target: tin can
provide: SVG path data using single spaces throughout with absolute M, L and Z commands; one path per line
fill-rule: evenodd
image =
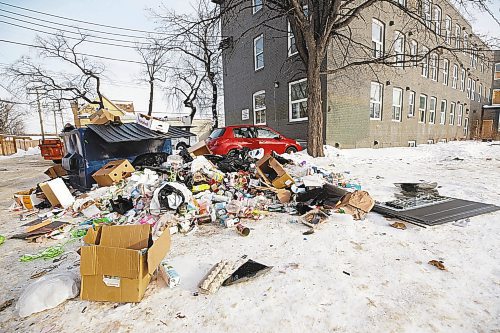
M 240 223 L 239 223 L 237 224 L 236 225 L 236 229 L 239 234 L 243 236 L 248 236 L 250 232 L 250 230 L 249 228 L 245 226 Z

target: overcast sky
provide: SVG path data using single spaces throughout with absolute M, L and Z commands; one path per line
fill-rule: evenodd
M 141 30 L 152 31 L 155 27 L 155 23 L 146 10 L 149 8 L 158 9 L 160 3 L 179 12 L 188 12 L 193 10 L 189 0 L 113 0 L 58 0 L 23 0 L 0 0 L 2 2 L 54 15 L 102 24 Z M 103 81 L 102 93 L 108 97 L 117 100 L 132 100 L 137 111 L 146 111 L 148 102 L 148 87 L 143 83 L 139 83 L 137 79 L 140 69 L 140 65 L 136 64 L 102 60 L 106 67 L 106 77 Z M 69 21 L 0 4 L 0 21 L 0 40 L 6 40 L 31 44 L 38 32 L 11 25 L 15 24 L 47 31 L 56 31 L 49 29 L 35 26 L 18 20 L 35 21 L 6 11 L 66 24 L 75 25 L 75 22 Z M 138 55 L 134 49 L 88 43 L 79 51 L 109 57 L 139 61 Z M 471 22 L 475 32 L 500 38 L 500 27 L 489 15 L 472 10 L 470 15 L 464 14 Z M 36 56 L 35 52 L 28 47 L 0 42 L 0 67 L 10 64 L 23 55 L 28 54 Z M 157 90 L 154 111 L 159 115 L 166 115 L 167 111 L 184 112 L 180 109 L 172 107 L 162 96 L 162 92 Z M 76 23 L 76 25 L 101 31 L 137 35 L 142 35 L 138 32 L 130 32 L 103 27 Z M 28 122 L 27 131 L 32 132 L 39 132 L 38 118 L 35 113 Z M 489 5 L 495 17 L 500 18 L 500 0 L 492 0 Z M 10 98 L 8 92 L 0 88 L 0 98 Z M 47 121 L 49 129 L 53 129 L 53 120 L 48 116 Z M 73 122 L 69 118 L 70 114 L 66 114 L 66 120 Z M 123 40 L 128 37 L 115 37 Z M 39 22 L 50 26 L 52 24 Z

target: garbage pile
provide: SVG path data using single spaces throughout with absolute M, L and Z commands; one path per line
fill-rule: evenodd
M 253 220 L 262 220 L 272 213 L 283 213 L 291 215 L 312 230 L 325 221 L 334 213 L 350 214 L 356 219 L 363 219 L 375 203 L 355 180 L 346 179 L 344 175 L 300 161 L 275 154 L 265 155 L 263 149 L 252 150 L 244 149 L 222 156 L 211 154 L 201 147 L 190 153 L 183 149 L 177 156 L 153 152 L 131 164 L 128 160 L 111 161 L 92 175 L 96 183 L 90 191 L 84 193 L 72 188 L 59 168 L 47 171 L 52 180 L 39 184 L 37 188 L 16 193 L 13 209 L 20 211 L 25 223 L 24 232 L 13 237 L 41 243 L 47 238 L 60 239 L 61 243 L 38 253 L 23 256 L 22 261 L 55 258 L 63 254 L 68 243 L 75 241 L 81 242 L 80 261 L 81 298 L 94 301 L 139 302 L 143 297 L 149 283 L 157 273 L 171 289 L 180 283 L 180 277 L 165 258 L 171 246 L 171 235 L 178 234 L 188 235 L 208 225 L 234 230 L 235 236 L 251 237 L 251 230 L 247 225 Z M 249 260 L 239 268 L 224 260 L 214 266 L 200 283 L 200 293 L 214 293 L 221 287 L 250 279 L 268 272 L 272 267 Z M 78 294 L 70 283 L 69 292 L 52 303 L 58 304 L 71 295 Z M 36 310 L 29 308 L 22 313 L 28 315 Z M 48 306 L 42 303 L 38 308 L 44 309 Z

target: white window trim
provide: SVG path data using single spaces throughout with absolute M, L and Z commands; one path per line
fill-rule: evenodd
M 437 35 L 441 35 L 441 29 L 442 15 L 442 11 L 440 7 L 438 5 L 434 4 L 433 7 L 433 17 L 434 25 L 433 29 L 434 31 Z M 438 11 L 440 17 L 436 18 L 435 15 Z
M 477 81 L 473 80 L 471 82 L 471 99 L 473 102 L 476 98 L 475 94 L 476 90 L 476 82 Z
M 481 102 L 483 95 L 483 86 L 480 82 L 478 90 L 478 102 Z
M 370 105 L 372 103 L 371 94 L 371 85 L 374 83 L 379 85 L 380 87 L 380 101 L 375 102 L 378 104 L 380 104 L 380 110 L 379 117 L 372 117 L 370 114 L 370 120 L 381 120 L 382 116 L 383 100 L 384 91 L 384 87 L 382 83 L 373 81 L 370 84 L 370 97 L 369 101 Z
M 422 60 L 421 76 L 424 77 L 428 78 L 429 76 L 429 54 L 427 54 L 429 51 L 429 49 L 425 47 L 422 47 L 422 54 L 426 54 L 425 55 Z M 425 71 L 425 75 L 424 73 Z
M 462 125 L 463 116 L 464 106 L 463 104 L 459 104 L 457 110 L 457 116 L 456 123 L 457 127 L 461 127 Z
M 372 45 L 373 47 L 373 43 L 380 46 L 379 55 L 375 55 L 374 53 L 378 51 L 376 49 L 372 49 L 372 57 L 376 59 L 381 57 L 384 55 L 385 41 L 385 27 L 384 23 L 374 18 L 372 20 Z M 380 26 L 381 30 L 381 41 L 375 41 L 373 38 L 373 24 Z
M 437 98 L 433 96 L 430 97 L 429 105 L 429 109 L 428 113 L 429 117 L 429 124 L 435 124 L 436 118 L 437 102 Z M 434 99 L 434 108 L 432 111 L 432 102 Z M 431 114 L 433 114 L 433 118 L 431 122 Z
M 392 121 L 396 122 L 400 122 L 402 121 L 403 105 L 403 89 L 401 88 L 393 88 L 392 107 Z M 400 92 L 400 96 L 399 105 L 395 105 L 394 102 L 394 95 L 395 91 L 399 91 Z M 395 119 L 394 116 L 394 109 L 395 107 L 399 107 L 399 119 Z
M 414 40 L 411 40 L 410 45 L 410 55 L 412 60 L 413 58 L 413 62 L 414 66 L 418 66 L 418 62 L 417 58 L 418 52 L 418 42 Z
M 452 83 L 452 87 L 453 89 L 457 89 L 458 75 L 458 65 L 454 64 L 453 69 Z
M 435 53 L 431 53 L 429 59 L 429 72 L 431 80 L 437 82 L 438 80 L 438 74 L 439 70 L 438 66 L 439 60 L 439 56 Z
M 444 85 L 448 86 L 449 80 L 449 71 L 450 65 L 449 60 L 445 59 L 443 59 L 443 85 Z
M 455 102 L 451 102 L 450 105 L 449 117 L 448 124 L 450 125 L 454 125 L 455 121 L 456 108 L 456 104 Z
M 295 81 L 289 83 L 289 89 L 288 93 L 289 101 L 289 122 L 294 122 L 303 121 L 308 119 L 308 117 L 304 117 L 295 119 L 292 118 L 292 106 L 291 93 L 291 89 L 292 85 L 297 84 L 302 82 L 307 81 L 307 78 L 303 78 L 305 79 L 302 79 Z M 307 103 L 308 99 L 307 97 L 305 98 L 293 101 L 293 103 L 300 103 L 306 101 Z
M 465 91 L 465 85 L 466 73 L 465 69 L 463 69 L 461 70 L 460 85 L 460 89 L 461 91 Z
M 409 141 L 408 142 L 408 147 L 416 147 L 417 145 L 417 144 L 416 140 L 411 140 Z
M 415 110 L 416 96 L 416 92 L 414 91 L 410 91 L 408 95 L 408 117 L 415 117 Z M 411 96 L 413 96 L 413 103 L 411 103 Z M 413 107 L 413 108 L 411 107 L 412 105 Z
M 428 96 L 424 94 L 420 94 L 419 97 L 418 121 L 418 123 L 425 123 L 426 118 L 427 114 L 427 106 Z M 425 102 L 424 109 L 422 109 L 420 107 L 420 97 L 423 97 L 421 96 L 425 97 Z M 423 110 L 423 114 L 424 116 L 422 121 L 421 119 L 421 111 Z
M 267 113 L 266 116 L 266 122 L 262 123 L 257 123 L 257 119 L 256 114 L 257 111 L 266 111 L 267 109 L 267 105 L 263 108 L 261 108 L 257 109 L 255 103 L 255 98 L 257 95 L 264 94 L 265 96 L 265 90 L 260 90 L 262 91 L 255 92 L 252 97 L 253 99 L 253 108 L 254 124 L 257 125 L 266 125 L 267 121 Z
M 460 45 L 461 31 L 462 30 L 460 25 L 459 24 L 455 24 L 455 47 L 458 51 L 460 49 Z
M 295 39 L 295 37 L 291 28 L 290 22 L 288 21 L 287 20 L 288 26 L 288 57 L 290 57 L 299 53 L 298 52 L 296 45 L 296 39 L 295 42 L 295 47 L 297 51 L 291 53 L 291 48 L 292 44 L 291 43 L 292 39 Z
M 453 24 L 452 18 L 450 16 L 446 15 L 445 24 L 445 28 L 446 32 L 445 33 L 445 40 L 448 45 L 451 45 Z M 449 26 L 447 26 L 447 22 L 449 22 Z
M 262 10 L 263 6 L 263 3 L 261 3 L 261 5 L 257 7 L 256 3 L 255 5 L 255 0 L 252 0 L 252 14 L 256 14 L 257 13 L 261 10 Z
M 404 67 L 405 53 L 405 41 L 406 39 L 404 34 L 400 31 L 395 31 L 394 36 L 395 34 L 394 43 L 394 51 L 396 64 L 394 65 L 397 67 Z M 401 49 L 396 51 L 396 47 L 398 40 L 401 40 Z
M 446 119 L 447 107 L 448 105 L 447 100 L 443 99 L 440 104 L 440 125 L 445 125 L 446 123 Z M 444 101 L 445 108 L 444 106 L 444 113 L 442 106 Z
M 265 35 L 261 34 L 260 35 L 254 38 L 254 44 L 253 42 L 254 47 L 253 51 L 254 55 L 254 70 L 257 71 L 265 67 L 265 63 L 263 60 L 263 64 L 261 67 L 257 67 L 257 56 L 261 54 L 264 55 L 264 36 Z M 259 38 L 262 38 L 262 45 L 263 45 L 262 49 L 262 53 L 257 54 L 256 43 L 257 45 L 257 40 L 261 39 Z

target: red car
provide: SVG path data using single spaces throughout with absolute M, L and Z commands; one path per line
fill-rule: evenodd
M 297 141 L 285 137 L 274 130 L 266 126 L 256 125 L 237 125 L 218 128 L 213 131 L 207 140 L 207 145 L 214 154 L 223 155 L 227 154 L 229 151 L 246 147 L 252 150 L 260 148 L 264 149 L 265 154 L 269 154 L 273 151 L 279 154 L 297 152 L 303 149 Z

